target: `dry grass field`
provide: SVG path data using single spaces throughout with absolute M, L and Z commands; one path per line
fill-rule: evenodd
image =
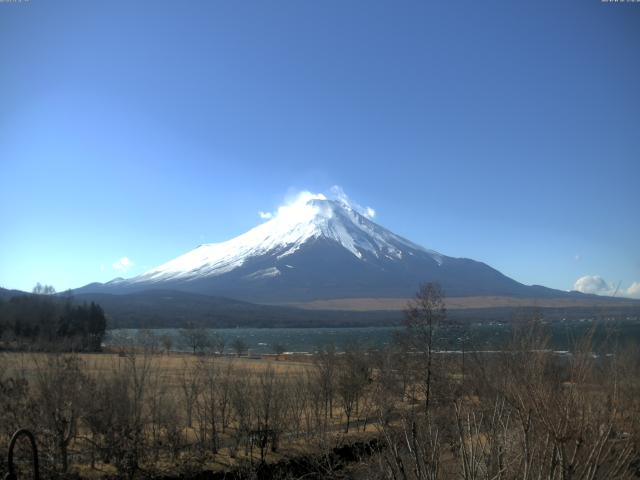
M 126 476 L 127 466 L 110 459 L 100 460 L 100 454 L 111 449 L 107 444 L 97 447 L 99 441 L 114 442 L 114 436 L 123 435 L 123 448 L 136 449 L 128 440 L 144 445 L 144 452 L 137 452 L 136 469 L 149 475 L 175 475 L 197 470 L 226 471 L 262 461 L 277 462 L 285 458 L 314 455 L 323 449 L 373 437 L 375 426 L 354 417 L 350 419 L 350 432 L 345 432 L 345 416 L 337 399 L 333 399 L 326 409 L 320 405 L 320 391 L 311 394 L 312 384 L 317 385 L 317 367 L 309 356 L 267 355 L 263 357 L 207 356 L 177 353 L 139 352 L 60 354 L 14 352 L 0 354 L 0 379 L 25 379 L 29 386 L 25 395 L 40 400 L 43 389 L 55 391 L 67 387 L 68 398 L 55 399 L 69 404 L 43 410 L 42 415 L 66 415 L 78 423 L 66 449 L 68 466 L 63 468 L 85 477 Z M 43 464 L 49 473 L 55 472 L 60 458 L 55 446 L 55 425 L 44 425 L 39 415 L 26 415 L 12 428 L 27 427 L 34 430 L 44 452 Z M 92 429 L 93 415 L 103 415 L 106 421 L 115 418 L 119 426 L 100 425 L 102 432 Z M 279 439 L 263 438 L 263 431 L 283 431 Z M 140 421 L 138 434 L 121 432 Z M 97 398 L 102 384 L 105 388 L 103 392 L 111 398 Z M 64 376 L 82 374 L 77 383 Z M 11 427 L 4 432 L 2 444 L 6 445 Z M 123 390 L 118 390 L 118 383 L 127 384 Z M 74 365 L 65 363 L 65 359 L 77 361 Z M 74 385 L 55 385 L 66 382 Z
M 447 297 L 445 302 L 447 309 L 453 310 L 460 309 L 477 309 L 506 307 L 517 308 L 530 307 L 541 308 L 550 307 L 554 308 L 595 307 L 600 307 L 604 309 L 608 307 L 637 305 L 637 301 L 626 299 L 604 300 L 596 298 L 557 298 L 553 299 L 529 298 L 498 296 L 474 296 L 470 297 Z M 405 298 L 343 298 L 345 299 L 321 300 L 306 302 L 289 303 L 287 305 L 310 310 L 340 310 L 363 311 L 403 311 L 411 299 Z
M 605 355 L 596 355 L 589 334 L 578 340 L 570 355 L 555 355 L 548 347 L 548 335 L 543 324 L 535 321 L 515 328 L 512 342 L 499 351 L 469 353 L 465 362 L 456 354 L 440 354 L 432 350 L 433 330 L 428 323 L 409 324 L 403 341 L 377 353 L 354 349 L 340 354 L 328 349 L 310 356 L 246 357 L 181 354 L 146 350 L 92 354 L 5 353 L 0 355 L 0 451 L 16 428 L 27 427 L 36 433 L 44 477 L 122 478 L 193 477 L 205 471 L 234 472 L 237 478 L 299 478 L 443 480 L 550 478 L 637 479 L 640 456 L 640 356 L 639 349 L 611 350 Z M 337 447 L 374 440 L 380 448 L 337 464 Z M 258 471 L 281 462 L 299 469 L 302 457 L 305 471 L 283 471 L 268 477 Z
M 227 355 L 212 357 L 219 366 L 231 365 L 239 370 L 243 370 L 259 373 L 269 369 L 279 374 L 298 374 L 309 370 L 312 364 L 310 357 L 281 355 L 265 355 L 258 358 L 249 358 L 245 356 Z M 161 370 L 166 378 L 177 378 L 186 370 L 191 369 L 204 357 L 187 353 L 170 352 L 161 354 L 155 353 L 146 357 L 142 354 L 136 355 L 136 361 L 140 363 L 146 360 L 151 362 L 151 368 Z M 0 355 L 0 360 L 6 372 L 21 372 L 28 376 L 32 376 L 39 366 L 43 364 L 50 355 L 46 353 L 30 352 L 5 352 Z M 127 360 L 127 356 L 116 352 L 107 352 L 103 353 L 80 353 L 76 355 L 84 365 L 84 370 L 88 375 L 105 374 L 123 365 Z

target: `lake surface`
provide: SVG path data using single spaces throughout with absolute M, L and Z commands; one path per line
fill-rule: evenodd
M 280 345 L 288 352 L 313 352 L 328 345 L 334 345 L 339 352 L 351 345 L 357 345 L 362 348 L 381 348 L 392 342 L 395 332 L 401 331 L 402 327 L 359 327 L 354 328 L 240 328 L 207 330 L 211 334 L 217 334 L 224 338 L 227 352 L 231 350 L 230 344 L 239 337 L 248 347 L 251 354 L 273 353 L 276 345 Z M 436 332 L 436 344 L 439 349 L 454 351 L 460 350 L 463 345 L 466 350 L 489 350 L 500 347 L 508 343 L 512 335 L 512 328 L 510 324 L 493 323 L 491 324 L 472 324 L 463 326 L 441 327 Z M 131 345 L 140 345 L 150 332 L 158 342 L 164 337 L 170 338 L 172 351 L 189 351 L 180 329 L 159 329 L 148 331 L 134 329 L 109 330 L 105 339 L 106 346 Z M 594 341 L 597 346 L 612 342 L 640 344 L 640 321 L 630 321 L 605 324 L 599 323 L 595 330 Z M 551 336 L 551 347 L 556 350 L 571 350 L 576 339 L 593 327 L 593 322 L 584 321 L 559 322 L 548 325 Z

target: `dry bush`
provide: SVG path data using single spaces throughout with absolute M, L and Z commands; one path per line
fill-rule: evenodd
M 460 356 L 438 352 L 433 337 L 445 317 L 430 320 L 424 315 L 406 331 L 422 329 L 420 336 L 375 353 L 353 348 L 343 354 L 330 347 L 321 350 L 308 365 L 206 355 L 166 355 L 158 351 L 155 342 L 145 335 L 147 348 L 120 356 L 26 355 L 0 364 L 0 439 L 5 445 L 13 429 L 26 426 L 35 429 L 47 477 L 82 470 L 96 476 L 139 478 L 164 475 L 193 475 L 203 470 L 242 467 L 248 476 L 266 472 L 263 462 L 271 462 L 285 455 L 305 455 L 310 479 L 343 476 L 331 449 L 344 443 L 377 436 L 380 447 L 359 466 L 365 478 L 414 479 L 580 479 L 633 478 L 639 457 L 640 421 L 640 355 L 637 347 L 620 348 L 612 335 L 605 344 L 594 345 L 592 331 L 574 341 L 570 354 L 561 355 L 551 352 L 547 327 L 538 318 L 515 328 L 511 343 L 499 352 L 467 352 L 462 376 Z
M 452 379 L 432 386 L 434 393 L 444 401 L 432 406 L 425 416 L 412 402 L 390 404 L 385 394 L 377 394 L 379 427 L 387 448 L 379 457 L 381 477 L 411 479 L 461 478 L 466 479 L 614 479 L 635 478 L 634 464 L 639 459 L 638 438 L 640 359 L 636 348 L 613 352 L 609 343 L 602 354 L 593 342 L 593 330 L 576 339 L 568 355 L 551 352 L 547 327 L 537 318 L 523 325 L 516 327 L 510 345 L 499 352 L 476 353 L 468 364 L 469 370 L 463 383 Z M 386 361 L 379 371 L 380 390 L 388 392 L 399 379 Z
M 37 364 L 33 393 L 37 430 L 41 443 L 45 445 L 44 452 L 50 454 L 45 457 L 47 461 L 43 465 L 48 466 L 61 473 L 67 473 L 69 462 L 69 447 L 78 434 L 78 425 L 80 418 L 84 415 L 83 404 L 83 386 L 86 382 L 82 363 L 77 355 L 50 354 L 46 356 L 43 362 Z

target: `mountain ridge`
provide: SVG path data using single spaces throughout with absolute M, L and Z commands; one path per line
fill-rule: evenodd
M 260 304 L 287 304 L 351 298 L 411 298 L 421 283 L 438 282 L 448 297 L 494 296 L 524 298 L 584 298 L 580 292 L 567 292 L 536 285 L 527 286 L 508 277 L 485 263 L 470 259 L 450 257 L 419 245 L 386 229 L 344 201 L 328 199 L 322 195 L 307 194 L 290 205 L 280 208 L 273 218 L 226 242 L 205 244 L 130 279 L 115 279 L 105 284 L 95 283 L 76 289 L 75 293 L 103 293 L 124 294 L 156 289 L 166 289 L 231 298 Z

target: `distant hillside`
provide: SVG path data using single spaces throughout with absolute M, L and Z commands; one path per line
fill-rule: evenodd
M 252 327 L 264 328 L 275 327 L 336 327 L 398 325 L 402 320 L 407 299 L 397 298 L 365 299 L 345 299 L 341 301 L 323 301 L 288 306 L 274 305 L 260 305 L 226 298 L 169 290 L 150 290 L 128 294 L 85 293 L 73 295 L 78 304 L 95 302 L 103 308 L 107 317 L 107 328 L 182 328 L 189 322 L 196 325 L 217 328 Z M 585 295 L 582 300 L 557 299 L 553 300 L 479 297 L 451 297 L 447 299 L 449 320 L 467 322 L 506 322 L 538 313 L 551 321 L 566 319 L 597 318 L 640 318 L 640 302 L 629 300 Z M 28 294 L 17 290 L 0 289 L 0 299 L 6 301 L 13 296 Z
M 393 310 L 372 310 L 364 311 L 325 309 L 302 309 L 291 307 L 258 305 L 225 298 L 174 291 L 151 290 L 123 295 L 99 294 L 76 294 L 76 301 L 94 301 L 103 307 L 107 315 L 109 328 L 179 328 L 190 322 L 198 325 L 216 328 L 251 327 L 332 327 L 396 325 L 403 320 L 402 304 L 398 303 Z M 464 308 L 449 308 L 447 317 L 452 321 L 486 322 L 493 321 L 505 322 L 538 313 L 550 321 L 566 319 L 595 318 L 640 318 L 640 302 L 614 302 L 606 306 L 590 304 L 554 305 L 498 304 L 479 306 L 471 302 Z
M 221 328 L 244 327 L 298 327 L 331 326 L 386 325 L 397 323 L 402 319 L 402 312 L 396 311 L 357 312 L 344 311 L 304 310 L 291 307 L 258 305 L 231 299 L 169 290 L 151 290 L 129 294 L 117 295 L 98 293 L 74 294 L 77 301 L 93 301 L 101 305 L 107 314 L 109 328 L 143 327 L 150 328 L 179 328 L 190 322 L 198 325 Z
M 12 297 L 20 295 L 24 295 L 28 292 L 19 291 L 21 290 L 5 289 L 0 287 L 0 299 L 7 300 L 11 298 Z

